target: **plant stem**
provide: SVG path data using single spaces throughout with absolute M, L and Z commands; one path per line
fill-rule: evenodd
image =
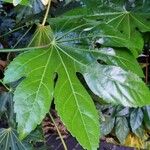
M 52 115 L 49 113 L 49 115 L 52 121 L 53 122 L 56 129 L 58 133 L 64 148 L 64 150 L 67 150 L 67 147 L 61 134 L 54 120 Z
M 35 47 L 31 47 L 21 48 L 7 49 L 0 49 L 0 52 L 18 52 L 31 50 L 36 49 L 48 48 L 50 45 L 51 44 L 47 44 L 47 45 Z
M 46 22 L 50 8 L 51 2 L 51 0 L 49 0 L 48 4 L 44 18 L 42 24 L 44 26 Z

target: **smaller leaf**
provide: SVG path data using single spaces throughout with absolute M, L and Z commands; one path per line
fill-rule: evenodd
M 125 116 L 129 114 L 129 107 L 122 108 L 122 106 L 118 111 L 117 109 L 116 116 L 119 117 Z
M 137 136 L 143 140 L 147 140 L 143 138 L 146 136 L 145 135 L 145 131 L 143 126 L 141 124 L 141 126 L 137 128 L 137 129 L 132 132 L 135 133 L 136 137 Z M 141 137 L 142 137 L 142 138 L 141 138 Z
M 134 131 L 140 127 L 142 123 L 144 115 L 143 114 L 142 110 L 140 108 L 136 108 L 138 109 L 135 109 L 131 112 L 130 117 L 130 124 L 132 131 Z
M 128 122 L 126 118 L 127 117 L 117 117 L 116 120 L 116 124 L 115 131 L 116 135 L 120 142 L 121 143 L 123 144 L 124 143 L 126 138 L 129 133 L 129 129 Z
M 144 147 L 144 142 L 140 139 L 142 138 L 137 137 L 135 134 L 131 133 L 129 133 L 127 138 L 124 144 L 124 145 L 132 147 L 139 149 L 143 149 Z
M 115 118 L 113 118 L 106 116 L 105 118 L 105 122 L 104 120 L 101 125 L 101 129 L 102 135 L 105 135 L 109 134 L 112 130 L 114 126 L 115 120 Z

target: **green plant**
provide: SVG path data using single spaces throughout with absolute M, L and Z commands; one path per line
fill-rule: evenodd
M 147 106 L 140 108 L 132 108 L 120 106 L 116 106 L 106 105 L 101 106 L 98 104 L 97 103 L 97 107 L 100 112 L 102 112 L 103 116 L 101 128 L 102 133 L 100 133 L 104 136 L 113 137 L 114 135 L 116 136 L 118 140 L 117 142 L 123 144 L 129 143 L 127 144 L 133 147 L 135 145 L 131 145 L 135 143 L 131 143 L 133 142 L 129 140 L 128 139 L 129 134 L 132 134 L 133 137 L 135 137 L 139 138 L 139 141 L 133 141 L 138 144 L 139 147 L 136 148 L 147 148 L 145 144 L 145 141 L 148 141 L 149 136 L 148 136 L 150 128 L 149 129 L 150 114 L 149 116 L 150 111 L 150 107 L 148 106 Z
M 14 94 L 14 110 L 16 114 L 17 128 L 21 139 L 25 138 L 42 120 L 49 110 L 53 97 L 57 111 L 67 128 L 85 149 L 97 149 L 99 143 L 100 131 L 99 117 L 93 102 L 85 87 L 79 77 L 83 77 L 87 85 L 93 93 L 101 98 L 108 103 L 119 104 L 126 106 L 133 107 L 144 106 L 150 104 L 150 94 L 149 90 L 140 77 L 144 77 L 143 73 L 137 62 L 136 58 L 142 51 L 144 42 L 141 33 L 150 31 L 149 10 L 148 6 L 149 2 L 148 0 L 141 2 L 135 2 L 133 7 L 133 3 L 126 1 L 97 1 L 93 4 L 91 0 L 83 1 L 84 5 L 63 14 L 62 16 L 54 18 L 47 18 L 51 1 L 43 1 L 48 3 L 47 10 L 44 18 L 42 24 L 39 24 L 31 40 L 26 48 L 12 49 L 5 49 L 0 51 L 26 51 L 19 55 L 10 63 L 5 72 L 3 83 L 6 84 L 22 79 L 21 83 L 16 87 Z M 30 1 L 13 1 L 14 5 L 20 4 L 25 4 Z M 45 26 L 46 20 L 50 24 Z

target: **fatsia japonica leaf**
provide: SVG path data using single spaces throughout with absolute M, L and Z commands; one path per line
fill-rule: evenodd
M 14 93 L 14 107 L 16 114 L 16 119 L 18 123 L 18 130 L 22 139 L 28 134 L 35 128 L 37 124 L 40 124 L 45 115 L 49 110 L 51 102 L 54 96 L 55 100 L 56 108 L 62 120 L 66 126 L 73 136 L 75 136 L 82 146 L 86 149 L 96 150 L 99 144 L 99 134 L 100 136 L 98 114 L 94 105 L 90 97 L 76 76 L 76 72 L 80 72 L 80 70 L 88 65 L 92 60 L 91 54 L 82 52 L 66 46 L 57 44 L 55 40 L 51 35 L 49 26 L 47 27 L 40 26 L 32 40 L 29 45 L 30 46 L 36 45 L 37 46 L 41 45 L 50 44 L 47 48 L 43 49 L 36 50 L 32 50 L 24 53 L 18 56 L 9 66 L 5 74 L 4 82 L 6 83 L 14 81 L 22 77 L 26 78 L 19 84 Z M 55 74 L 58 74 L 58 81 L 54 90 L 54 81 Z
M 141 41 L 142 41 L 142 37 L 139 41 L 137 39 L 139 38 L 137 37 L 132 39 L 132 40 L 127 37 L 126 36 L 126 35 L 122 33 L 117 29 L 108 24 L 104 23 L 105 24 L 101 23 L 94 22 L 91 24 L 99 24 L 95 26 L 90 29 L 92 30 L 86 31 L 86 29 L 82 30 L 85 32 L 82 32 L 84 38 L 84 34 L 87 34 L 85 39 L 90 39 L 90 37 L 92 37 L 91 40 L 95 41 L 96 44 L 106 46 L 121 47 L 125 47 L 129 49 L 132 53 L 138 49 L 142 50 L 143 46 L 143 42 L 139 42 Z
M 121 104 L 125 106 L 132 106 L 134 107 L 147 105 L 149 104 L 150 94 L 149 90 L 145 85 L 143 81 L 135 74 L 134 74 L 131 72 L 127 72 L 123 70 L 119 67 L 104 65 L 96 64 L 92 64 L 92 66 L 90 66 L 84 72 L 84 77 L 88 85 L 93 92 L 97 95 L 101 97 L 109 103 L 120 104 Z
M 104 48 L 92 50 L 91 51 L 96 58 L 103 61 L 108 64 L 111 65 L 119 66 L 125 70 L 134 72 L 136 74 L 141 77 L 144 77 L 144 75 L 141 68 L 138 63 L 137 61 L 132 54 L 128 50 L 124 49 L 113 48 L 107 47 L 109 48 Z
M 135 73 L 140 77 L 144 77 L 143 72 L 137 61 L 134 57 L 132 53 L 128 50 L 122 47 L 132 48 L 134 47 L 130 45 L 134 45 L 134 44 L 125 38 L 121 33 L 116 30 L 114 30 L 111 26 L 107 26 L 103 24 L 94 25 L 85 21 L 81 19 L 77 19 L 67 18 L 66 20 L 65 16 L 63 19 L 58 18 L 58 20 L 56 19 L 49 20 L 51 25 L 55 31 L 56 37 L 57 38 L 59 39 L 59 43 L 63 43 L 66 45 L 71 45 L 86 49 L 86 51 L 84 50 L 86 52 L 92 52 L 95 56 L 98 59 L 102 60 L 106 63 L 110 65 L 114 65 L 119 66 L 126 70 L 129 70 Z M 108 47 L 106 48 L 94 49 L 94 44 L 101 44 L 107 46 L 121 47 L 119 48 L 112 48 Z M 90 50 L 89 49 L 88 51 L 89 47 L 91 47 Z
M 135 39 L 131 40 L 118 30 L 113 27 L 112 26 L 105 23 L 101 23 L 101 21 L 92 20 L 88 19 L 88 14 L 87 16 L 69 15 L 68 14 L 61 17 L 60 17 L 52 19 L 49 20 L 50 25 L 59 33 L 58 27 L 59 29 L 61 25 L 62 27 L 60 31 L 60 32 L 68 30 L 71 30 L 75 31 L 70 34 L 72 35 L 69 34 L 63 38 L 62 39 L 63 42 L 66 38 L 70 38 L 70 36 L 75 36 L 73 37 L 69 40 L 66 41 L 80 42 L 79 41 L 79 40 L 82 41 L 82 44 L 87 45 L 91 45 L 96 43 L 103 46 L 124 47 L 128 48 L 131 52 L 132 52 L 137 49 L 142 49 L 143 47 L 143 43 L 137 43 L 137 40 Z
M 21 138 L 23 138 L 36 128 L 37 124 L 40 124 L 45 115 L 49 110 L 53 98 L 59 115 L 66 126 L 73 136 L 75 136 L 84 149 L 96 150 L 98 146 L 100 131 L 98 116 L 95 106 L 88 93 L 79 80 L 76 74 L 81 73 L 84 77 L 89 87 L 94 93 L 102 98 L 109 103 L 111 102 L 115 104 L 121 104 L 125 106 L 142 106 L 150 103 L 146 100 L 150 98 L 149 91 L 141 79 L 134 73 L 125 71 L 119 67 L 99 64 L 97 60 L 99 59 L 109 64 L 114 64 L 118 66 L 128 66 L 130 61 L 125 60 L 120 60 L 118 53 L 113 53 L 113 55 L 107 57 L 107 52 L 103 52 L 104 48 L 99 52 L 93 48 L 93 50 L 87 49 L 87 46 L 81 46 L 82 44 L 80 40 L 78 41 L 74 39 L 78 33 L 73 31 L 77 30 L 84 25 L 78 26 L 72 29 L 63 31 L 64 24 L 59 30 L 55 30 L 55 34 L 53 35 L 49 26 L 39 26 L 34 36 L 29 44 L 32 47 L 30 51 L 25 52 L 21 54 L 12 61 L 5 73 L 4 82 L 7 83 L 15 81 L 22 78 L 22 82 L 19 84 L 14 93 L 14 107 L 16 114 L 16 119 L 18 123 L 18 130 Z M 43 46 L 48 45 L 44 48 L 38 49 L 33 49 L 33 46 Z M 57 75 L 57 80 L 56 85 L 53 81 Z M 70 43 L 66 40 L 73 40 Z
M 140 34 L 140 32 L 145 32 L 150 31 L 150 21 L 149 19 L 150 13 L 149 9 L 146 9 L 145 9 L 144 5 L 141 4 L 139 8 L 138 2 L 139 4 L 140 2 L 138 1 L 134 3 L 131 8 L 124 2 L 126 1 L 120 1 L 118 4 L 118 1 L 114 0 L 111 1 L 107 1 L 99 2 L 100 4 L 96 6 L 94 10 L 91 14 L 90 18 L 96 20 L 103 20 L 105 23 L 110 25 L 124 34 L 129 40 L 134 42 L 136 45 L 135 49 L 132 49 L 133 54 L 136 56 L 140 53 L 141 53 L 143 45 L 143 40 Z M 149 0 L 146 0 L 145 2 L 147 6 L 147 8 L 150 6 Z M 147 10 L 149 11 L 144 11 Z M 133 6 L 134 4 L 134 8 Z

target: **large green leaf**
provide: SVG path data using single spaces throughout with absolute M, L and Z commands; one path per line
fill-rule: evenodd
M 100 133 L 99 128 L 98 114 L 92 101 L 90 97 L 84 88 L 79 81 L 76 75 L 76 72 L 79 72 L 82 68 L 87 66 L 91 61 L 91 54 L 76 50 L 70 47 L 65 46 L 57 44 L 55 40 L 52 40 L 50 34 L 48 36 L 49 27 L 45 27 L 41 26 L 37 31 L 33 39 L 29 45 L 32 46 L 36 43 L 36 46 L 52 43 L 45 49 L 33 50 L 24 53 L 19 56 L 9 65 L 8 69 L 5 74 L 4 82 L 6 83 L 14 81 L 22 77 L 26 77 L 25 78 L 16 89 L 15 94 L 14 92 L 15 111 L 17 115 L 18 128 L 21 138 L 23 138 L 28 134 L 41 122 L 45 115 L 49 110 L 52 98 L 55 97 L 55 102 L 58 113 L 65 124 L 69 130 L 77 139 L 85 149 L 96 149 L 98 146 Z M 54 85 L 53 79 L 54 81 L 55 74 L 58 74 L 58 79 L 55 90 L 53 89 Z
M 127 40 L 125 36 L 116 30 L 114 30 L 110 25 L 106 26 L 105 24 L 95 23 L 90 23 L 81 19 L 76 19 L 69 17 L 66 21 L 66 17 L 65 17 L 61 19 L 59 18 L 50 20 L 51 27 L 55 30 L 56 38 L 60 40 L 58 42 L 66 45 L 70 45 L 77 46 L 77 48 L 82 48 L 86 49 L 85 52 L 92 52 L 96 58 L 102 60 L 106 63 L 110 65 L 112 65 L 119 66 L 128 71 L 129 70 L 135 73 L 141 77 L 144 77 L 142 70 L 137 61 L 134 57 L 130 51 L 121 47 L 132 48 L 134 44 L 128 40 Z M 94 42 L 100 44 L 107 46 L 109 47 L 106 48 L 94 49 Z M 110 48 L 109 46 L 114 47 L 120 47 L 118 48 Z M 89 46 L 90 48 L 92 50 L 89 50 Z
M 142 49 L 141 46 L 143 45 L 143 41 L 141 36 L 139 32 L 145 32 L 150 31 L 150 22 L 149 18 L 150 14 L 150 11 L 146 12 L 145 13 L 145 9 L 142 4 L 141 7 L 135 7 L 131 9 L 128 9 L 122 2 L 119 6 L 118 2 L 114 1 L 110 2 L 107 2 L 100 5 L 96 10 L 93 15 L 92 18 L 97 19 L 102 19 L 108 24 L 112 26 L 116 29 L 117 29 L 125 35 L 126 35 L 126 37 L 132 41 L 136 41 L 137 45 L 137 48 L 139 45 L 139 49 L 135 49 L 135 51 L 132 50 L 132 51 L 136 56 L 136 52 L 139 53 L 140 53 Z M 147 4 L 150 6 L 150 3 Z
M 121 0 L 121 1 L 112 0 L 110 1 L 100 1 L 96 3 L 97 5 L 91 14 L 91 9 L 90 12 L 88 12 L 92 15 L 87 15 L 87 17 L 95 20 L 103 20 L 105 23 L 110 25 L 116 29 L 121 32 L 131 41 L 135 44 L 135 48 L 131 50 L 136 57 L 139 53 L 141 53 L 143 45 L 143 40 L 140 34 L 140 32 L 145 32 L 150 31 L 150 19 L 149 21 L 150 12 L 149 8 L 150 4 L 149 0 L 145 0 L 145 2 L 141 3 L 141 1 L 137 1 L 133 4 L 129 4 L 129 7 L 126 1 Z M 90 3 L 92 7 L 93 2 L 92 1 L 88 1 L 88 2 L 85 1 L 90 8 L 89 2 Z M 134 8 L 133 6 L 134 4 Z
M 144 42 L 140 33 L 150 31 L 150 22 L 149 18 L 150 14 L 150 10 L 149 8 L 150 4 L 149 0 L 142 1 L 136 1 L 135 4 L 129 4 L 123 0 L 100 1 L 95 1 L 93 4 L 93 1 L 85 1 L 83 0 L 87 6 L 82 8 L 78 8 L 69 12 L 65 13 L 65 15 L 63 15 L 63 19 L 67 22 L 68 20 L 72 20 L 76 22 L 76 20 L 85 20 L 94 24 L 100 23 L 102 22 L 106 23 L 105 28 L 109 25 L 110 25 L 114 28 L 113 29 L 110 33 L 112 34 L 113 30 L 118 30 L 117 31 L 116 34 L 114 33 L 114 40 L 118 40 L 116 39 L 115 39 L 118 35 L 118 32 L 121 32 L 126 38 L 129 42 L 126 45 L 137 58 L 138 54 L 142 52 Z M 118 41 L 118 46 L 122 44 Z M 103 27 L 98 29 L 103 30 Z M 88 11 L 88 8 L 92 8 L 90 9 Z M 108 43 L 106 42 L 107 43 L 102 43 L 104 44 Z
M 111 66 L 97 64 L 93 64 L 87 68 L 84 72 L 84 77 L 88 85 L 93 92 L 97 95 L 101 97 L 109 103 L 120 104 L 124 105 L 125 106 L 131 106 L 135 107 L 139 106 L 143 106 L 147 104 L 149 104 L 150 95 L 149 90 L 145 85 L 143 81 L 136 75 L 130 72 L 126 72 L 120 68 L 119 67 Z
M 132 57 L 129 56 L 129 61 L 123 58 L 123 54 L 131 55 L 127 51 L 124 53 L 118 52 L 111 48 L 96 50 L 94 48 L 91 50 L 87 49 L 88 45 L 83 46 L 81 41 L 77 33 L 83 31 L 77 29 L 83 29 L 84 24 L 68 30 L 63 30 L 65 24 L 57 30 L 53 36 L 50 26 L 39 26 L 34 36 L 29 44 L 32 47 L 30 51 L 22 53 L 12 61 L 5 73 L 4 82 L 7 83 L 15 81 L 22 78 L 22 81 L 16 89 L 14 93 L 14 106 L 16 114 L 16 119 L 18 123 L 18 130 L 21 138 L 23 138 L 29 134 L 32 130 L 36 128 L 37 124 L 40 124 L 45 115 L 49 110 L 53 96 L 55 101 L 57 111 L 66 126 L 73 136 L 75 136 L 82 146 L 86 149 L 97 149 L 99 141 L 100 130 L 98 118 L 98 114 L 92 101 L 88 93 L 78 79 L 76 73 L 80 73 L 83 74 L 88 85 L 95 94 L 101 97 L 109 103 L 111 102 L 115 104 L 122 104 L 125 106 L 142 106 L 150 103 L 147 100 L 150 96 L 148 89 L 140 78 L 132 72 L 142 75 L 140 68 L 136 66 L 136 71 L 133 70 Z M 99 59 L 112 65 L 120 66 L 127 70 L 132 70 L 128 72 L 123 70 L 119 67 L 99 64 L 97 61 Z M 44 46 L 40 49 L 33 49 L 34 46 Z M 58 79 L 55 86 L 54 79 Z M 136 62 L 135 58 L 133 57 L 134 62 Z M 111 53 L 111 55 L 107 54 Z
M 68 31 L 70 33 L 69 31 L 71 30 L 74 31 L 71 35 L 69 34 L 67 34 L 67 36 L 61 38 L 62 40 L 60 41 L 73 41 L 73 40 L 77 42 L 82 41 L 82 45 L 85 44 L 92 46 L 94 46 L 94 43 L 98 43 L 100 45 L 118 47 L 125 47 L 129 49 L 130 49 L 131 52 L 133 52 L 137 53 L 137 49 L 138 49 L 142 50 L 143 46 L 143 42 L 142 38 L 140 37 L 140 41 L 137 42 L 137 39 L 138 37 L 131 40 L 127 36 L 122 33 L 117 29 L 108 24 L 104 23 L 103 23 L 100 21 L 95 20 L 91 20 L 90 15 L 85 16 L 71 15 L 73 14 L 69 15 L 68 14 L 61 17 L 50 19 L 49 22 L 53 28 L 54 29 L 60 34 L 59 31 L 59 29 L 61 29 L 60 32 L 64 31 Z M 70 38 L 70 36 L 75 36 L 70 39 L 71 40 L 67 40 L 65 39 Z M 142 42 L 139 42 L 141 41 L 142 39 Z M 75 28 L 76 30 L 73 29 Z
M 81 35 L 80 36 L 80 38 L 82 34 L 84 39 L 84 34 L 86 35 L 85 37 L 86 40 L 91 39 L 91 41 L 95 41 L 95 43 L 106 46 L 121 47 L 125 47 L 129 49 L 130 49 L 131 52 L 135 51 L 136 54 L 137 49 L 142 50 L 143 46 L 143 42 L 139 42 L 142 41 L 142 38 L 138 41 L 138 38 L 139 37 L 137 37 L 133 39 L 132 40 L 127 37 L 116 28 L 115 28 L 110 25 L 106 23 L 104 23 L 104 24 L 98 21 L 92 21 L 91 24 L 91 28 L 84 29 Z M 92 37 L 93 38 L 88 38 L 88 37 Z M 137 44 L 137 40 L 138 42 Z M 96 25 L 97 24 L 99 25 Z
M 124 69 L 125 70 L 133 72 L 137 74 L 138 76 L 143 77 L 144 77 L 142 70 L 137 61 L 131 53 L 125 49 L 112 48 L 108 47 L 110 48 L 103 48 L 95 50 L 91 50 L 91 51 L 96 58 L 105 62 L 106 64 L 118 66 Z

